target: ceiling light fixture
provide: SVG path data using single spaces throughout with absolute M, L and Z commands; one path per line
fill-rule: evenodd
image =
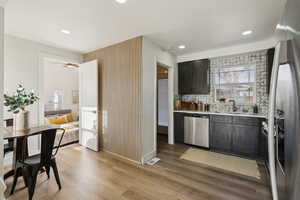
M 123 4 L 127 2 L 127 0 L 114 0 L 118 3 Z
M 185 49 L 187 47 L 184 45 L 179 45 L 178 48 L 181 49 Z
M 242 32 L 242 36 L 243 34 L 244 36 L 252 34 L 254 32 L 252 30 L 249 30 Z
M 65 62 L 64 67 L 69 68 L 79 68 L 79 65 L 78 64 L 70 63 L 66 63 Z
M 68 30 L 64 29 L 62 29 L 61 32 L 68 35 L 72 33 Z

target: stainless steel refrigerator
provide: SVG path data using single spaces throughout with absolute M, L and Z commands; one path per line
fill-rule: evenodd
M 277 35 L 281 41 L 276 45 L 272 74 L 270 92 L 270 98 L 268 123 L 269 162 L 273 200 L 300 200 L 300 0 L 287 0 L 286 8 L 280 23 L 277 27 Z

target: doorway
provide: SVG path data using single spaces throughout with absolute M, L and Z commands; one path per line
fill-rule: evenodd
M 65 61 L 61 60 L 56 60 L 48 58 L 49 59 L 45 59 L 44 66 L 44 85 L 43 83 L 44 89 L 44 113 L 50 113 L 53 111 L 68 110 L 72 112 L 74 118 L 78 118 L 79 100 L 79 79 L 78 81 L 79 66 L 69 64 Z
M 79 65 L 74 63 L 69 62 L 69 60 L 61 58 L 55 58 L 46 56 L 42 60 L 40 74 L 40 120 L 40 125 L 45 124 L 52 126 L 53 125 L 57 126 L 66 130 L 65 134 L 60 144 L 65 146 L 74 143 L 78 143 L 79 139 Z
M 157 144 L 157 149 L 158 151 L 159 147 L 161 141 L 167 143 L 168 143 L 168 139 L 169 119 L 169 91 L 168 68 L 161 65 L 162 64 L 157 64 L 157 93 L 156 97 L 158 98 L 156 100 L 157 104 L 156 108 L 157 108 L 156 112 L 157 118 L 156 122 Z
M 48 111 L 67 110 L 71 110 L 74 114 L 74 118 L 78 118 L 79 106 L 79 61 L 75 59 L 60 56 L 49 54 L 41 53 L 39 61 L 39 93 L 40 101 L 39 99 L 38 125 L 42 125 L 47 124 L 45 117 Z

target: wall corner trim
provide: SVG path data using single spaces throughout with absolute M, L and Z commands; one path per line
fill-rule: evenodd
M 149 161 L 155 157 L 156 157 L 157 153 L 156 150 L 153 151 L 146 154 L 142 157 L 142 164 L 145 164 Z
M 138 165 L 142 164 L 142 162 L 134 160 L 131 159 L 121 155 L 120 154 L 109 151 L 102 148 L 100 149 L 105 152 L 120 158 L 134 163 L 136 164 L 140 164 Z

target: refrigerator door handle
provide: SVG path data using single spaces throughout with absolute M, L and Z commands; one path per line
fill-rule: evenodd
M 275 141 L 274 136 L 276 136 L 276 132 L 274 129 L 275 106 L 276 104 L 276 95 L 277 83 L 279 67 L 279 60 L 281 43 L 276 44 L 275 52 L 273 66 L 271 80 L 271 82 L 269 100 L 269 104 L 268 125 L 268 136 L 269 134 L 268 140 L 268 144 L 269 162 L 270 172 L 271 184 L 273 200 L 278 200 L 278 196 L 277 181 L 276 176 L 275 161 L 276 163 L 275 156 Z

